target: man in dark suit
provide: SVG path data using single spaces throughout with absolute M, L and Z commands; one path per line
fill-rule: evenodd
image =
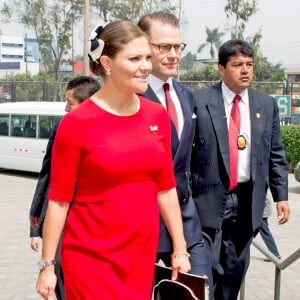
M 38 181 L 30 209 L 30 237 L 32 237 L 31 246 L 33 250 L 38 251 L 38 236 L 42 237 L 42 232 L 43 224 L 48 204 L 48 197 L 47 199 L 50 181 L 51 159 L 52 149 L 57 129 L 59 124 L 56 124 L 51 131 L 45 155 L 43 161 L 41 170 L 39 174 Z M 100 85 L 97 80 L 87 76 L 74 77 L 75 78 L 68 82 L 66 96 L 66 104 L 65 111 L 69 112 L 76 108 L 81 103 L 95 93 L 100 89 Z M 55 271 L 57 278 L 57 283 L 55 292 L 57 300 L 65 299 L 63 276 L 60 261 L 60 247 L 61 243 L 59 243 L 55 258 L 56 262 L 55 267 Z
M 253 51 L 249 44 L 240 40 L 231 40 L 220 46 L 218 68 L 222 79 L 221 83 L 211 87 L 195 91 L 195 112 L 197 116 L 196 133 L 192 153 L 191 169 L 193 186 L 193 195 L 198 209 L 203 231 L 210 253 L 214 276 L 215 294 L 215 299 L 236 299 L 249 264 L 251 239 L 257 232 L 262 218 L 267 188 L 270 187 L 274 200 L 277 204 L 279 224 L 287 222 L 289 217 L 288 194 L 288 170 L 280 135 L 280 125 L 277 105 L 273 98 L 249 87 L 253 78 Z
M 180 32 L 178 19 L 174 15 L 163 12 L 158 12 L 142 17 L 138 24 L 141 29 L 149 35 L 149 41 L 152 57 L 152 72 L 149 76 L 148 83 L 148 89 L 142 96 L 156 102 L 161 103 L 169 112 L 171 124 L 171 147 L 174 172 L 176 180 L 178 197 L 180 202 L 185 237 L 191 264 L 191 273 L 198 275 L 204 275 L 208 276 L 210 287 L 212 290 L 212 276 L 208 253 L 202 236 L 201 227 L 195 204 L 191 194 L 190 179 L 190 159 L 195 127 L 195 118 L 193 118 L 193 108 L 194 102 L 192 92 L 181 84 L 172 78 L 176 73 L 177 68 L 181 55 L 181 51 L 185 48 L 185 44 L 181 42 Z M 157 261 L 161 259 L 167 266 L 171 266 L 172 243 L 166 227 L 161 217 L 160 222 L 159 240 L 157 254 Z M 170 111 L 172 106 L 176 114 L 175 121 Z M 180 259 L 180 255 L 173 255 L 173 259 Z M 173 103 L 169 104 L 168 95 Z M 167 91 L 164 89 L 167 83 Z

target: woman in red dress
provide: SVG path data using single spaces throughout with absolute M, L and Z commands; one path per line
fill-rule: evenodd
M 92 71 L 103 78 L 103 84 L 100 90 L 79 107 L 65 116 L 58 129 L 53 149 L 49 201 L 43 232 L 43 246 L 37 290 L 45 299 L 53 299 L 56 278 L 54 274 L 54 257 L 58 240 L 61 232 L 64 228 L 61 257 L 67 299 L 144 300 L 150 299 L 158 237 L 159 209 L 173 240 L 174 255 L 172 264 L 175 277 L 178 270 L 187 272 L 190 268 L 182 227 L 182 223 L 174 179 L 170 146 L 170 125 L 168 115 L 162 106 L 136 95 L 147 90 L 147 77 L 151 70 L 151 54 L 146 36 L 136 25 L 127 21 L 117 21 L 96 29 L 91 41 L 90 66 Z M 76 183 L 75 201 L 65 221 Z

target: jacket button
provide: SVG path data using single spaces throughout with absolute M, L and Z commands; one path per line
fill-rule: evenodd
M 207 166 L 208 165 L 212 162 L 211 161 L 209 158 L 206 162 Z
M 214 183 L 214 185 L 218 185 L 219 184 L 219 180 L 216 180 Z
M 188 171 L 185 171 L 185 177 L 188 177 Z
M 205 143 L 205 138 L 200 138 L 200 143 L 203 144 Z
M 185 198 L 181 201 L 184 203 L 188 200 Z

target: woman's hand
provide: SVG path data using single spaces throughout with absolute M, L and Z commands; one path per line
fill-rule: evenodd
M 186 252 L 182 253 L 174 253 L 171 255 L 171 259 L 172 269 L 173 270 L 172 275 L 172 280 L 176 280 L 178 273 L 178 271 L 187 272 L 189 272 L 191 269 L 190 261 L 189 260 L 189 254 Z
M 47 267 L 41 271 L 40 271 L 37 282 L 36 287 L 37 292 L 45 299 L 50 300 L 54 300 L 56 299 L 54 293 L 57 281 L 57 278 L 54 272 L 54 267 L 52 266 L 48 266 L 50 267 Z

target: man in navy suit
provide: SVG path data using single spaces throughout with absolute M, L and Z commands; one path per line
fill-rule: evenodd
M 202 236 L 201 227 L 195 204 L 191 194 L 190 179 L 190 159 L 195 127 L 195 118 L 193 118 L 193 110 L 194 102 L 192 92 L 181 84 L 172 78 L 176 73 L 181 55 L 181 51 L 185 48 L 185 44 L 181 42 L 181 39 L 178 19 L 174 15 L 163 12 L 157 12 L 142 17 L 138 24 L 143 31 L 147 33 L 152 56 L 152 72 L 149 76 L 148 83 L 148 89 L 142 96 L 156 102 L 161 103 L 170 112 L 170 107 L 167 107 L 167 97 L 165 93 L 164 87 L 167 82 L 168 90 L 171 99 L 176 110 L 176 122 L 170 116 L 171 126 L 171 147 L 173 162 L 174 173 L 176 178 L 177 190 L 181 208 L 183 222 L 184 232 L 191 264 L 191 273 L 198 275 L 204 275 L 208 276 L 210 289 L 212 289 L 212 276 L 208 253 Z M 160 222 L 159 240 L 157 254 L 157 262 L 160 258 L 167 266 L 171 266 L 172 243 L 166 227 L 161 217 Z M 173 259 L 180 259 L 180 256 L 173 256 Z
M 241 40 L 233 39 L 220 46 L 219 53 L 218 69 L 223 81 L 217 85 L 195 91 L 195 112 L 197 116 L 196 133 L 192 153 L 191 169 L 193 194 L 198 210 L 204 235 L 210 252 L 215 286 L 214 295 L 216 300 L 232 300 L 237 298 L 241 283 L 245 276 L 250 261 L 250 246 L 253 236 L 257 233 L 262 217 L 267 189 L 270 187 L 274 200 L 277 204 L 279 224 L 287 222 L 289 217 L 288 194 L 288 169 L 280 135 L 280 124 L 277 106 L 273 98 L 254 89 L 249 87 L 253 78 L 253 51 L 249 44 Z
M 39 246 L 38 237 L 42 237 L 42 232 L 43 224 L 48 204 L 48 196 L 47 198 L 50 182 L 51 159 L 53 144 L 59 124 L 56 124 L 51 131 L 42 165 L 41 171 L 40 171 L 36 188 L 33 198 L 30 210 L 30 228 L 31 246 L 33 250 L 38 251 Z M 67 86 L 65 111 L 70 112 L 78 106 L 85 100 L 95 93 L 100 89 L 100 84 L 96 79 L 86 76 L 80 76 L 74 78 L 68 82 Z M 61 300 L 65 299 L 64 284 L 62 270 L 60 260 L 60 249 L 61 243 L 59 243 L 55 258 L 56 262 L 55 267 L 55 271 L 57 278 L 57 283 L 55 291 L 56 297 L 57 300 Z

